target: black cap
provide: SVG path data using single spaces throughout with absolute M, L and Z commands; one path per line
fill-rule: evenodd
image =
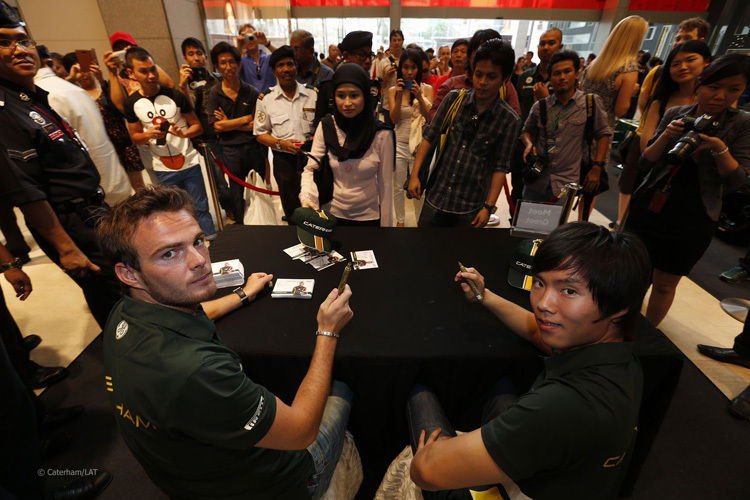
M 515 249 L 511 255 L 509 261 L 508 280 L 508 284 L 514 287 L 530 291 L 533 279 L 532 272 L 534 256 L 542 240 L 525 239 Z
M 22 21 L 21 21 L 16 10 L 5 2 L 0 0 L 0 28 L 13 28 L 24 27 L 27 25 Z
M 276 65 L 280 60 L 288 58 L 292 58 L 296 65 L 296 59 L 294 50 L 288 45 L 283 45 L 275 50 L 271 55 L 269 59 L 269 65 L 273 70 Z
M 352 52 L 352 51 L 362 47 L 372 47 L 373 33 L 366 31 L 352 31 L 346 35 L 342 41 L 338 46 L 339 50 L 343 53 L 344 51 L 348 52 Z
M 50 59 L 52 58 L 50 53 L 46 45 L 37 45 L 36 47 L 40 60 Z

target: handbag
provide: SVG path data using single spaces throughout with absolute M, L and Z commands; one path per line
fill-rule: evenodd
M 318 163 L 318 167 L 313 174 L 314 182 L 316 183 L 318 191 L 318 197 L 320 206 L 328 203 L 333 200 L 334 181 L 333 172 L 330 163 L 327 149 L 320 160 L 315 159 L 311 154 L 309 157 L 314 159 Z
M 429 181 L 434 178 L 434 174 L 436 170 L 443 151 L 445 143 L 455 117 L 464 97 L 468 89 L 461 89 L 457 98 L 451 105 L 443 120 L 440 130 L 440 140 L 430 144 L 430 148 L 425 156 L 425 160 L 431 158 L 429 168 L 420 167 L 418 176 L 423 192 L 429 187 Z M 408 176 L 402 188 L 408 192 L 410 177 Z
M 579 182 L 583 186 L 586 177 L 593 166 L 593 161 L 591 157 L 591 143 L 594 139 L 593 132 L 593 126 L 595 107 L 594 94 L 589 93 L 587 96 L 587 117 L 585 127 L 585 132 L 584 139 L 586 146 L 584 158 L 582 159 L 580 169 L 580 178 Z M 593 192 L 588 192 L 582 191 L 583 195 L 591 198 L 609 190 L 609 180 L 606 165 L 600 169 L 600 176 L 598 188 Z
M 244 192 L 245 204 L 245 211 L 243 215 L 243 223 L 246 225 L 277 225 L 278 221 L 274 207 L 273 200 L 271 195 L 245 188 Z M 253 169 L 249 174 L 247 182 L 259 188 L 265 188 L 265 184 L 261 175 Z

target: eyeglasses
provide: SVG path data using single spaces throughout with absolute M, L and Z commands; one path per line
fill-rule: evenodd
M 13 40 L 11 39 L 0 39 L 0 48 L 6 50 L 14 50 L 16 46 L 20 46 L 24 50 L 32 49 L 36 47 L 37 43 L 36 41 L 28 39 Z
M 359 52 L 352 52 L 351 55 L 364 60 L 371 59 L 375 56 L 374 55 L 371 51 L 369 52 L 361 51 Z

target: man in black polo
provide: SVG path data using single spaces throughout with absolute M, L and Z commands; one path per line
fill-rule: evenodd
M 253 133 L 254 115 L 259 91 L 239 78 L 241 56 L 239 50 L 226 42 L 220 42 L 211 50 L 211 59 L 214 66 L 221 74 L 223 80 L 212 88 L 209 95 L 207 108 L 210 123 L 219 134 L 224 151 L 226 168 L 235 176 L 244 181 L 252 169 L 265 179 L 265 151 L 258 142 Z M 244 186 L 230 179 L 231 207 L 237 224 L 242 224 L 245 209 Z
M 535 102 L 550 95 L 551 89 L 549 84 L 550 78 L 548 63 L 551 56 L 563 47 L 562 38 L 562 31 L 557 28 L 550 28 L 541 35 L 538 45 L 539 64 L 531 66 L 519 76 L 516 85 L 521 112 L 522 123 L 526 122 L 531 108 Z M 512 175 L 512 199 L 516 203 L 521 197 L 524 186 L 523 179 L 523 172 L 525 165 L 523 158 L 523 153 L 525 145 L 521 143 L 516 146 L 513 162 Z
M 94 238 L 93 228 L 94 214 L 103 203 L 104 195 L 99 186 L 100 177 L 83 143 L 65 120 L 52 110 L 47 101 L 47 92 L 33 84 L 40 64 L 34 43 L 17 17 L 9 18 L 10 8 L 3 1 L 0 22 L 0 145 L 6 154 L 0 155 L 0 196 L 21 209 L 32 234 L 44 252 L 81 286 L 90 310 L 102 328 L 112 306 L 120 298 L 119 287 Z
M 514 498 L 518 488 L 523 495 L 538 500 L 617 498 L 634 447 L 643 385 L 643 375 L 631 341 L 644 297 L 650 281 L 651 267 L 644 244 L 635 235 L 616 233 L 586 221 L 559 226 L 539 246 L 532 265 L 533 283 L 530 296 L 531 312 L 485 288 L 484 276 L 472 268 L 455 276 L 468 300 L 477 302 L 476 295 L 464 281 L 473 280 L 482 297 L 482 302 L 505 326 L 546 354 L 544 369 L 529 391 L 513 402 L 507 391 L 513 387 L 508 377 L 496 385 L 496 395 L 484 407 L 489 410 L 480 429 L 455 437 L 431 390 L 417 386 L 408 403 L 415 455 L 411 465 L 411 479 L 427 491 L 456 489 L 487 490 L 489 484 L 500 491 L 490 498 Z M 468 494 L 451 498 L 474 498 Z
M 333 75 L 333 69 L 326 65 L 322 65 L 319 60 L 315 57 L 314 48 L 314 36 L 308 31 L 299 29 L 292 32 L 290 39 L 290 46 L 294 49 L 299 68 L 296 80 L 303 85 L 310 85 L 314 87 L 319 87 L 321 83 L 330 80 Z
M 325 492 L 339 457 L 353 397 L 347 385 L 330 380 L 339 333 L 354 314 L 349 307 L 350 287 L 339 296 L 334 288 L 318 310 L 316 342 L 310 367 L 290 407 L 244 374 L 240 357 L 220 341 L 213 320 L 253 301 L 274 276 L 266 273 L 251 273 L 245 285 L 226 296 L 211 301 L 216 289 L 207 248 L 188 193 L 178 188 L 160 186 L 141 190 L 104 214 L 97 230 L 100 243 L 115 264 L 115 272 L 128 291 L 113 310 L 104 332 L 105 382 L 116 418 L 125 442 L 156 485 L 172 498 L 271 499 L 317 499 Z

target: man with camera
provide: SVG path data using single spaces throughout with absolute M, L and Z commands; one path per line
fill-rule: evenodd
M 203 130 L 202 134 L 197 138 L 200 142 L 205 143 L 221 162 L 226 163 L 222 147 L 207 111 L 207 104 L 209 92 L 218 82 L 217 75 L 206 68 L 206 51 L 202 42 L 194 37 L 188 37 L 183 41 L 181 46 L 185 63 L 181 65 L 180 72 L 179 87 L 181 91 L 192 103 Z M 223 171 L 209 155 L 203 159 L 213 169 L 216 188 L 220 204 L 225 210 L 231 212 L 231 203 L 230 192 Z
M 251 85 L 260 91 L 272 87 L 278 83 L 269 64 L 270 55 L 262 53 L 260 49 L 261 44 L 267 48 L 271 53 L 276 50 L 268 40 L 263 32 L 256 32 L 251 25 L 246 25 L 241 31 L 241 44 L 244 44 L 245 50 L 245 54 L 241 59 L 241 68 L 240 79 L 245 82 Z
M 525 146 L 523 158 L 528 166 L 524 178 L 523 200 L 545 202 L 555 198 L 566 184 L 579 181 L 583 154 L 589 154 L 589 146 L 586 140 L 587 106 L 587 95 L 576 89 L 575 83 L 581 68 L 578 54 L 573 51 L 558 51 L 549 58 L 548 68 L 553 95 L 535 102 L 523 127 L 522 140 Z M 595 189 L 599 181 L 601 169 L 606 168 L 604 160 L 612 133 L 599 97 L 594 94 L 593 101 L 592 133 L 596 141 L 593 166 L 584 182 L 583 189 L 587 191 Z

